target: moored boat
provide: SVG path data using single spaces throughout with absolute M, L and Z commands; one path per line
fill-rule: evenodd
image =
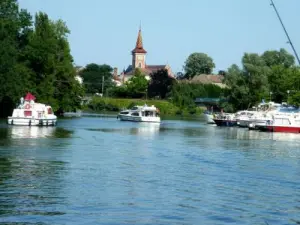
M 39 103 L 35 102 L 36 97 L 31 94 L 32 93 L 27 93 L 25 100 L 22 96 L 19 106 L 13 110 L 12 116 L 8 117 L 8 121 L 7 119 L 8 124 L 13 125 L 35 126 L 55 126 L 57 122 L 57 118 L 54 114 L 52 109 L 51 106 L 41 103 Z
M 237 121 L 234 114 L 224 113 L 222 114 L 220 114 L 213 119 L 217 126 L 235 126 L 237 125 Z
M 118 118 L 122 121 L 126 121 L 143 122 L 149 122 L 160 123 L 161 120 L 159 114 L 159 110 L 154 105 L 150 106 L 147 106 L 146 104 L 143 106 L 135 106 L 130 109 L 124 110 L 119 113 L 117 117 Z
M 276 132 L 295 133 L 300 133 L 300 114 L 291 114 L 289 115 L 282 115 L 274 116 L 272 120 L 269 120 L 267 121 L 265 126 L 261 126 L 260 125 L 259 130 L 263 131 Z

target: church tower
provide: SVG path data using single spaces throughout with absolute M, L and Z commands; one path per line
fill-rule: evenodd
M 142 39 L 141 28 L 139 30 L 137 39 L 135 48 L 132 51 L 132 67 L 133 69 L 138 68 L 144 69 L 146 65 L 145 64 L 145 59 L 147 51 L 143 48 L 143 43 Z

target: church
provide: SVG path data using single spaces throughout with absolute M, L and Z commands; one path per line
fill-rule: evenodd
M 166 69 L 167 70 L 170 77 L 174 77 L 171 68 L 168 64 L 162 65 L 150 65 L 146 64 L 146 56 L 147 52 L 144 48 L 143 46 L 143 42 L 141 29 L 140 27 L 138 34 L 136 43 L 135 48 L 131 51 L 132 57 L 132 64 L 130 65 L 119 75 L 116 68 L 114 70 L 114 80 L 120 82 L 118 83 L 123 83 L 129 80 L 133 75 L 136 68 L 139 68 L 145 75 L 147 80 L 151 80 L 151 73 L 153 73 L 157 71 L 162 69 Z

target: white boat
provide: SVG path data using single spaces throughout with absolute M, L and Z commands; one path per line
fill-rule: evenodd
M 300 133 L 300 113 L 294 113 L 296 114 L 277 115 L 273 116 L 272 120 L 268 120 L 265 126 L 262 126 L 258 128 L 262 131 L 277 132 L 296 133 Z
M 250 123 L 251 123 L 251 118 L 256 115 L 257 111 L 252 111 L 252 109 L 248 110 L 246 110 L 237 112 L 236 115 L 237 125 L 240 127 L 244 127 L 248 128 Z
M 76 110 L 76 112 L 64 112 L 63 115 L 65 117 L 81 117 L 82 115 L 82 111 L 80 110 Z
M 126 110 L 121 111 L 118 115 L 117 118 L 118 118 L 122 121 L 126 121 L 145 122 L 151 122 L 160 123 L 161 120 L 159 116 L 159 110 L 154 105 L 150 106 L 145 105 L 143 106 L 134 106 L 133 108 Z
M 210 112 L 204 112 L 204 116 L 207 124 L 215 124 L 215 121 L 213 120 L 214 118 L 214 114 Z
M 31 93 L 27 93 L 25 100 L 22 96 L 19 106 L 13 110 L 13 113 L 11 117 L 8 117 L 8 124 L 13 125 L 35 126 L 55 126 L 57 121 L 57 117 L 55 116 L 51 107 L 51 106 L 44 104 L 35 102 L 35 97 Z
M 296 113 L 296 114 L 300 112 L 299 108 L 288 106 L 286 104 L 282 104 L 274 103 L 270 102 L 268 108 L 265 110 L 259 111 L 251 117 L 250 118 L 249 129 L 259 129 L 260 127 L 264 127 L 267 125 L 267 121 L 272 120 L 273 117 L 276 116 L 292 115 Z

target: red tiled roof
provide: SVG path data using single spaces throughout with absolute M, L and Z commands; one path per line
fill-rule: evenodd
M 211 83 L 222 83 L 224 77 L 221 75 L 210 75 L 203 74 L 195 76 L 189 81 L 197 83 L 202 83 L 206 84 Z

